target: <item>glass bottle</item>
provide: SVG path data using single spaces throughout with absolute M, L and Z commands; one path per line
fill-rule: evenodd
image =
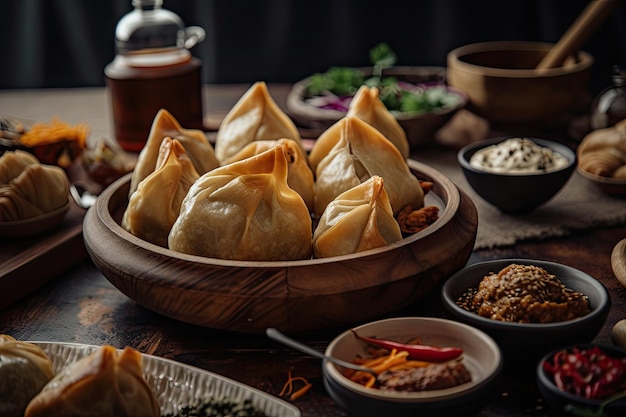
M 202 88 L 202 80 L 201 61 L 190 53 L 189 49 L 204 39 L 205 33 L 202 28 L 195 26 L 185 28 L 179 16 L 172 12 L 162 8 L 163 0 L 132 0 L 134 10 L 123 16 L 117 24 L 115 34 L 117 56 L 104 69 L 105 79 L 110 99 L 115 136 L 121 147 L 127 151 L 138 152 L 143 148 L 148 137 L 154 117 L 161 108 L 168 110 L 185 128 L 203 129 Z
M 616 66 L 612 79 L 613 85 L 605 89 L 593 100 L 592 105 L 591 119 L 590 123 L 592 129 L 600 129 L 614 126 L 617 122 L 626 118 L 626 71 L 621 70 Z

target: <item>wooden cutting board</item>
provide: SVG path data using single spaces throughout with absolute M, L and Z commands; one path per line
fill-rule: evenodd
M 59 277 L 62 273 L 86 259 L 88 255 L 83 242 L 83 220 L 87 210 L 78 206 L 73 199 L 69 198 L 70 207 L 60 224 L 40 234 L 32 236 L 19 238 L 0 237 L 0 310 L 7 307 L 55 278 Z M 69 182 L 78 182 L 86 186 L 92 193 L 99 194 L 101 187 L 89 179 L 82 166 L 79 157 L 67 171 Z

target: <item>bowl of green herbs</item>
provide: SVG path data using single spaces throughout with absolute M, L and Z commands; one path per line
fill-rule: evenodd
M 467 96 L 461 91 L 446 84 L 446 71 L 445 67 L 429 66 L 422 67 L 402 66 L 395 66 L 396 56 L 386 44 L 380 44 L 370 50 L 371 67 L 331 67 L 326 72 L 314 74 L 294 84 L 287 97 L 287 112 L 296 123 L 304 128 L 325 130 L 346 115 L 353 96 L 362 85 L 379 88 L 379 98 L 405 131 L 409 142 L 412 147 L 432 142 L 435 132 L 451 119 L 453 115 L 467 104 Z

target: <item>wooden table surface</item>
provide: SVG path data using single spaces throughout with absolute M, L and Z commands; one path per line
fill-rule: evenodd
M 289 371 L 312 382 L 313 386 L 308 393 L 293 402 L 301 410 L 303 417 L 346 416 L 346 412 L 337 406 L 326 392 L 322 384 L 320 360 L 282 346 L 264 337 L 196 327 L 168 319 L 139 306 L 116 289 L 95 267 L 80 247 L 64 255 L 77 257 L 74 265 L 16 303 L 0 311 L 0 333 L 9 334 L 20 340 L 71 342 L 100 345 L 109 344 L 118 347 L 131 346 L 142 352 L 171 359 L 205 369 L 277 395 L 285 382 Z M 626 225 L 576 233 L 572 236 L 535 241 L 526 241 L 509 247 L 475 251 L 470 258 L 470 263 L 489 259 L 521 257 L 543 259 L 566 264 L 584 271 L 600 280 L 610 291 L 612 302 L 611 312 L 596 341 L 611 344 L 610 329 L 619 320 L 626 317 L 626 292 L 617 281 L 611 268 L 610 257 L 614 245 L 626 236 Z M 0 114 L 9 114 L 34 120 L 45 120 L 57 115 L 68 122 L 89 122 L 94 135 L 109 136 L 111 131 L 106 91 L 102 89 L 74 90 L 0 91 Z M 546 416 L 552 414 L 543 404 L 532 376 L 506 373 L 491 403 L 480 412 L 479 416 Z M 247 86 L 207 86 L 205 93 L 205 107 L 208 122 L 219 120 L 241 95 Z M 393 314 L 446 317 L 436 293 L 424 302 Z M 300 340 L 322 351 L 342 328 L 297 335 Z M 279 104 L 283 105 L 288 86 L 270 86 L 270 91 Z

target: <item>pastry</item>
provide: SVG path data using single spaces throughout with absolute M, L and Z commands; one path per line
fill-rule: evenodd
M 311 255 L 312 222 L 309 211 L 302 197 L 287 184 L 288 170 L 288 148 L 284 145 L 277 145 L 270 149 L 249 158 L 220 167 L 203 175 L 193 184 L 182 203 L 180 215 L 172 227 L 168 240 L 170 249 L 184 253 L 221 259 L 259 261 L 308 259 Z
M 401 240 L 402 236 L 400 228 L 392 213 L 391 205 L 384 187 L 384 180 L 378 176 L 372 176 L 370 179 L 341 194 L 328 205 L 323 213 L 313 236 L 313 242 L 314 256 L 318 258 L 351 254 L 383 246 Z

